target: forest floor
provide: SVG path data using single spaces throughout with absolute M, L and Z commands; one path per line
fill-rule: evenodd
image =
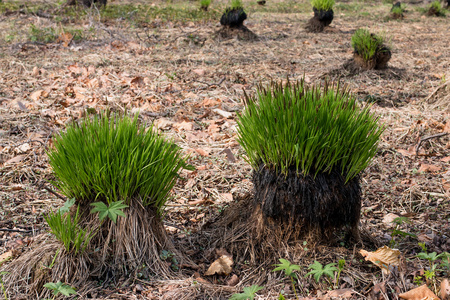
M 373 104 L 371 109 L 386 126 L 376 157 L 362 175 L 363 202 L 360 228 L 375 241 L 364 250 L 375 251 L 377 246 L 387 245 L 399 249 L 403 262 L 399 270 L 386 277 L 377 266 L 361 257 L 358 247 L 342 243 L 328 246 L 303 243 L 304 251 L 300 257 L 281 257 L 299 265 L 298 293 L 303 297 L 324 299 L 333 295 L 354 299 L 397 299 L 399 294 L 425 283 L 438 295 L 440 281 L 449 277 L 450 269 L 443 266 L 428 280 L 423 273 L 431 267 L 428 261 L 415 256 L 423 250 L 418 243 L 425 243 L 428 252 L 450 252 L 450 94 L 449 17 L 428 17 L 422 12 L 426 4 L 408 3 L 405 20 L 388 19 L 391 3 L 342 1 L 336 4 L 334 22 L 321 34 L 308 33 L 303 27 L 313 14 L 308 2 L 269 0 L 264 7 L 244 1 L 248 17 L 245 25 L 259 37 L 256 41 L 214 38 L 221 25 L 218 21 L 226 3 L 214 2 L 207 14 L 197 9 L 198 3 L 176 1 L 148 4 L 143 1 L 109 3 L 106 10 L 89 10 L 41 1 L 4 1 L 0 6 L 0 253 L 18 256 L 32 245 L 34 237 L 48 230 L 43 215 L 61 206 L 65 201 L 48 191 L 52 177 L 46 153 L 52 137 L 70 122 L 90 113 L 109 108 L 116 111 L 138 113 L 143 122 L 153 122 L 182 148 L 196 168 L 193 172 L 185 171 L 175 187 L 164 221 L 171 238 L 186 251 L 195 254 L 198 270 L 182 270 L 171 280 L 137 277 L 125 285 L 109 285 L 81 297 L 117 299 L 226 299 L 253 283 L 264 287 L 255 299 L 277 299 L 280 292 L 288 299 L 295 299 L 289 280 L 280 273 L 261 272 L 261 268 L 235 256 L 232 274 L 225 276 L 204 276 L 204 272 L 217 257 L 214 249 L 201 249 L 195 244 L 203 226 L 252 190 L 250 166 L 244 160 L 245 155 L 236 140 L 236 114 L 243 109 L 243 91 L 254 94 L 257 84 L 288 79 L 294 81 L 304 78 L 307 83 L 319 82 L 327 78 L 347 84 L 359 101 Z M 393 48 L 388 69 L 354 72 L 343 67 L 353 57 L 350 39 L 353 32 L 362 26 L 388 38 Z M 304 276 L 313 262 L 335 263 L 344 258 L 346 262 L 339 282 L 324 277 L 320 282 Z M 408 221 L 393 223 L 395 217 L 406 217 Z M 276 259 L 267 262 L 266 267 L 278 263 Z M 329 294 L 336 288 L 342 294 Z

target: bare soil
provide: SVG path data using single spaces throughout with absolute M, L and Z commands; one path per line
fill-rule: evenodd
M 316 82 L 331 78 L 349 84 L 354 95 L 363 103 L 371 103 L 373 111 L 386 126 L 378 153 L 360 179 L 363 191 L 361 225 L 365 237 L 364 250 L 375 250 L 377 246 L 390 245 L 400 250 L 403 264 L 389 276 L 384 276 L 379 268 L 364 260 L 359 253 L 361 246 L 343 243 L 324 245 L 316 244 L 310 239 L 286 246 L 283 258 L 301 266 L 297 292 L 303 297 L 323 297 L 330 289 L 347 288 L 352 290 L 350 299 L 397 299 L 399 294 L 418 286 L 420 279 L 438 293 L 440 280 L 449 276 L 449 269 L 437 272 L 435 282 L 418 278 L 429 267 L 428 262 L 415 257 L 421 250 L 417 243 L 424 242 L 430 252 L 450 251 L 450 96 L 449 17 L 425 17 L 418 11 L 419 4 L 410 4 L 403 20 L 386 20 L 391 5 L 378 2 L 342 2 L 335 6 L 333 23 L 320 34 L 308 33 L 303 27 L 313 14 L 308 2 L 280 2 L 276 0 L 262 6 L 244 1 L 248 17 L 245 24 L 259 38 L 252 41 L 235 38 L 219 39 L 215 34 L 221 27 L 218 20 L 187 20 L 156 18 L 136 23 L 131 13 L 119 18 L 101 18 L 95 9 L 70 22 L 48 2 L 28 1 L 19 9 L 4 9 L 0 18 L 0 253 L 11 251 L 15 260 L 28 250 L 39 235 L 48 233 L 43 214 L 60 207 L 65 202 L 49 183 L 53 178 L 46 154 L 52 138 L 70 122 L 86 114 L 108 108 L 120 112 L 140 113 L 142 122 L 155 122 L 163 132 L 181 146 L 197 170 L 183 173 L 173 192 L 173 198 L 168 204 L 164 224 L 175 244 L 198 264 L 198 270 L 182 266 L 171 281 L 154 278 L 148 271 L 138 272 L 129 278 L 113 278 L 79 297 L 107 299 L 225 299 L 253 283 L 265 286 L 255 299 L 276 299 L 281 292 L 289 299 L 295 299 L 289 279 L 270 271 L 277 260 L 268 260 L 262 265 L 253 265 L 237 256 L 243 252 L 225 248 L 234 258 L 233 272 L 227 276 L 204 276 L 205 271 L 221 252 L 217 249 L 221 238 L 202 228 L 221 219 L 226 210 L 252 191 L 251 169 L 244 159 L 246 155 L 236 141 L 236 114 L 243 109 L 243 91 L 254 93 L 257 84 L 289 79 Z M 366 27 L 375 32 L 382 32 L 391 39 L 392 53 L 387 69 L 364 71 L 346 67 L 352 58 L 351 35 L 358 27 Z M 323 279 L 318 283 L 312 278 L 304 276 L 313 262 L 335 263 L 340 259 L 347 260 L 339 284 Z M 58 33 L 58 39 L 48 43 L 32 40 L 31 24 L 40 29 L 53 27 Z M 393 219 L 397 216 L 408 217 L 411 223 L 402 223 L 398 228 L 417 237 L 395 235 L 392 242 Z M 83 31 L 82 39 L 62 35 L 59 30 L 62 25 Z M 154 4 L 189 9 L 199 4 L 175 2 Z M 208 12 L 220 16 L 226 3 L 213 2 Z M 41 12 L 31 11 L 33 5 L 42 7 Z M 116 0 L 107 6 L 120 5 Z M 245 233 L 238 238 L 245 240 Z

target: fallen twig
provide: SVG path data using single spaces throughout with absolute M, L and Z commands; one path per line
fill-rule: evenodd
M 449 134 L 448 132 L 444 132 L 442 133 L 441 133 L 425 137 L 421 138 L 417 146 L 416 147 L 415 152 L 416 150 L 416 155 L 418 155 L 418 152 L 420 147 L 422 143 L 423 142 L 430 139 L 440 137 L 445 136 Z

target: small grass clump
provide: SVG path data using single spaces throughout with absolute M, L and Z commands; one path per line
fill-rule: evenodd
M 324 173 L 338 170 L 344 176 L 347 181 L 353 178 L 365 168 L 377 151 L 377 144 L 383 128 L 378 126 L 377 118 L 370 114 L 369 107 L 359 108 L 355 98 L 345 89 L 341 89 L 337 86 L 326 85 L 323 89 L 319 86 L 306 87 L 303 81 L 293 84 L 273 84 L 267 88 L 260 87 L 256 97 L 246 96 L 247 108 L 238 118 L 238 140 L 246 152 L 248 161 L 254 169 L 258 169 L 261 164 L 286 176 L 289 170 L 296 170 L 298 174 L 315 176 L 319 173 Z
M 332 10 L 333 7 L 335 3 L 335 0 L 311 0 L 311 5 L 318 10 L 327 11 Z
M 211 0 L 200 0 L 200 5 L 202 10 L 203 9 L 205 11 L 207 11 L 209 7 L 210 3 L 211 5 Z
M 397 15 L 402 15 L 404 11 L 404 10 L 401 6 L 397 6 L 395 7 L 391 10 L 392 14 Z
M 403 19 L 405 10 L 405 8 L 404 4 L 398 2 L 394 4 L 391 9 L 390 16 L 394 19 Z
M 428 8 L 427 15 L 432 16 L 445 16 L 445 13 L 440 2 L 441 1 L 436 0 L 431 3 Z
M 242 0 L 231 0 L 230 5 L 231 10 L 235 10 L 243 8 L 243 5 Z
M 70 198 L 75 198 L 78 204 L 87 207 L 95 200 L 111 203 L 123 200 L 128 205 L 131 198 L 139 198 L 144 206 L 153 206 L 161 214 L 169 192 L 176 182 L 178 170 L 187 166 L 177 146 L 161 137 L 152 126 L 147 129 L 138 124 L 138 118 L 131 119 L 127 117 L 109 116 L 105 115 L 87 118 L 81 123 L 68 126 L 67 131 L 55 137 L 53 149 L 48 153 L 50 164 L 58 180 L 53 183 L 61 192 Z
M 68 253 L 72 251 L 75 255 L 79 253 L 84 251 L 89 244 L 89 242 L 92 237 L 92 233 L 80 227 L 79 222 L 80 217 L 79 212 L 79 206 L 74 216 L 72 217 L 69 212 L 63 212 L 61 209 L 56 212 L 51 212 L 46 216 L 44 217 L 51 230 L 51 233 L 63 244 L 65 249 Z
M 366 29 L 360 28 L 355 31 L 351 38 L 351 44 L 357 53 L 362 56 L 364 60 L 368 61 L 372 59 L 375 55 L 380 47 L 384 44 L 384 38 L 380 36 L 372 34 Z
M 40 28 L 38 27 L 33 24 L 31 24 L 29 31 L 29 40 L 33 42 L 37 42 L 46 43 L 54 42 L 58 37 L 58 35 L 54 27 L 48 27 Z

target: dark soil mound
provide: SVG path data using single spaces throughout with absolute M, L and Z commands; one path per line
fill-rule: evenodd
M 398 13 L 394 12 L 394 9 L 397 8 L 401 8 L 401 4 L 400 2 L 396 2 L 392 7 L 390 12 L 391 12 L 390 14 L 391 18 L 396 19 L 403 19 L 404 17 L 403 13 Z
M 390 59 L 392 54 L 389 48 L 383 45 L 382 46 L 378 48 L 375 54 L 371 59 L 367 60 L 365 60 L 355 49 L 354 54 L 354 61 L 357 66 L 361 68 L 366 70 L 373 69 L 386 69 L 387 67 L 388 62 Z
M 235 9 L 227 8 L 222 16 L 220 20 L 221 25 L 225 26 L 234 27 L 239 27 L 243 26 L 244 19 L 245 21 L 247 17 L 247 16 L 243 9 L 244 8 L 239 8 Z
M 107 2 L 107 0 L 69 0 L 67 3 L 67 5 L 74 5 L 79 4 L 83 5 L 87 7 L 91 7 L 94 3 L 95 4 L 98 6 L 106 6 Z
M 344 178 L 337 169 L 327 173 L 320 173 L 316 176 L 297 174 L 296 170 L 290 170 L 287 176 L 265 167 L 261 167 L 253 172 L 254 192 L 254 202 L 261 207 L 264 217 L 276 223 L 303 227 L 306 231 L 317 230 L 324 232 L 347 226 L 351 227 L 356 239 L 359 239 L 357 228 L 360 216 L 361 202 L 361 191 L 359 183 L 359 178 L 355 178 L 346 183 Z
M 311 32 L 322 32 L 326 26 L 329 26 L 333 20 L 334 14 L 333 10 L 323 11 L 325 10 L 318 10 L 315 8 L 313 8 L 314 13 L 314 17 L 309 20 L 306 26 L 306 29 Z
M 242 25 L 238 27 L 234 27 L 224 26 L 219 30 L 215 33 L 215 38 L 222 39 L 228 39 L 237 38 L 238 40 L 249 41 L 254 41 L 258 40 L 258 36 L 250 30 L 246 27 L 246 26 Z

